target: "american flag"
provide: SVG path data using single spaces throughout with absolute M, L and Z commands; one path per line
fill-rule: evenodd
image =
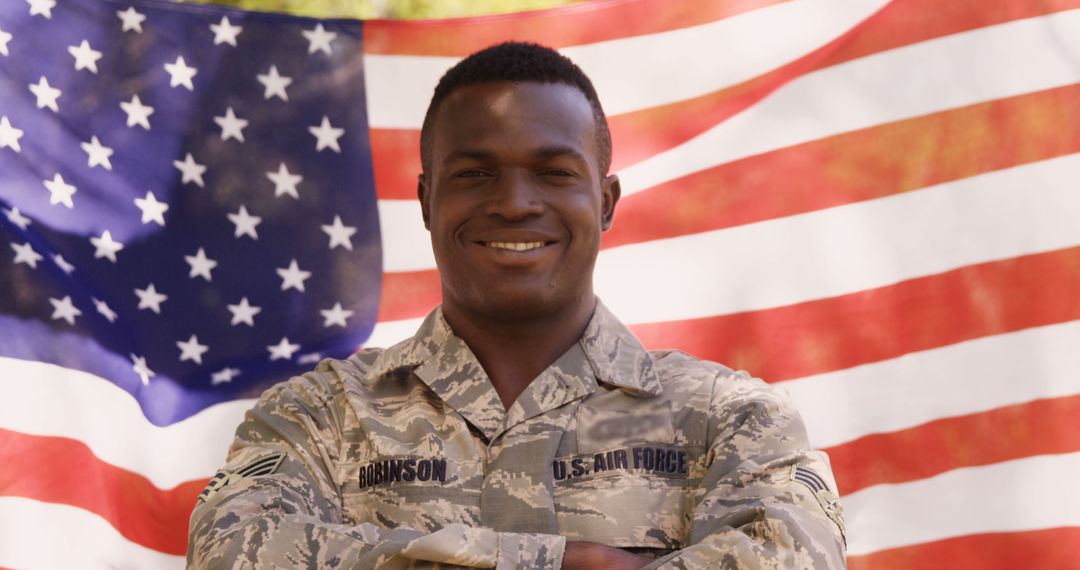
M 5 0 L 0 15 L 0 311 L 0 567 L 181 567 L 193 499 L 222 461 L 234 427 L 261 389 L 325 356 L 342 356 L 359 344 L 386 346 L 409 335 L 439 298 L 438 278 L 415 198 L 420 123 L 434 84 L 450 65 L 472 51 L 509 38 L 559 47 L 593 78 L 611 122 L 624 196 L 602 246 L 595 279 L 599 296 L 653 348 L 674 347 L 745 370 L 787 389 L 806 418 L 811 440 L 830 453 L 846 513 L 851 568 L 1080 568 L 1080 254 L 1080 0 L 750 0 L 726 1 L 608 0 L 531 13 L 434 22 L 322 21 L 149 1 Z

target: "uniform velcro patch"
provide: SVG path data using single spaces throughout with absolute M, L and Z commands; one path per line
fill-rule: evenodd
M 823 478 L 811 469 L 801 466 L 794 466 L 790 473 L 790 479 L 806 486 L 812 491 L 813 495 L 829 519 L 839 528 L 842 539 L 846 546 L 846 532 L 843 517 L 843 510 L 838 496 L 830 490 Z

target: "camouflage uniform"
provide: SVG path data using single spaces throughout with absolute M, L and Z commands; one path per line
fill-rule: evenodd
M 239 428 L 226 465 L 201 496 L 190 523 L 189 565 L 201 568 L 302 567 L 315 568 L 388 568 L 465 566 L 487 568 L 560 568 L 566 540 L 593 541 L 658 557 L 649 568 L 842 568 L 845 561 L 841 517 L 826 456 L 809 450 L 803 424 L 787 398 L 757 379 L 677 352 L 648 352 L 600 303 L 581 340 L 536 378 L 507 411 L 473 354 L 450 330 L 439 309 L 429 316 L 414 337 L 387 350 L 365 349 L 345 361 L 326 360 L 313 372 L 269 389 Z

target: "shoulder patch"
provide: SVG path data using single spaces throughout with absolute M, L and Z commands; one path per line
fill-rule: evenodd
M 197 502 L 202 503 L 207 501 L 222 489 L 235 482 L 247 477 L 253 477 L 274 474 L 287 455 L 283 452 L 276 452 L 271 454 L 258 458 L 235 472 L 223 470 L 218 471 L 199 496 Z
M 846 532 L 843 519 L 843 510 L 838 496 L 830 490 L 822 477 L 812 470 L 806 467 L 797 465 L 792 467 L 789 479 L 800 483 L 809 488 L 829 519 L 838 526 L 846 546 Z

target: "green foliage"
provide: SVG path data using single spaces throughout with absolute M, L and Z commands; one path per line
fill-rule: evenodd
M 577 0 L 180 0 L 208 4 L 216 4 L 249 10 L 289 13 L 297 15 L 327 18 L 353 18 L 366 19 L 379 18 L 402 19 L 445 18 L 512 12 L 554 7 L 581 1 Z

